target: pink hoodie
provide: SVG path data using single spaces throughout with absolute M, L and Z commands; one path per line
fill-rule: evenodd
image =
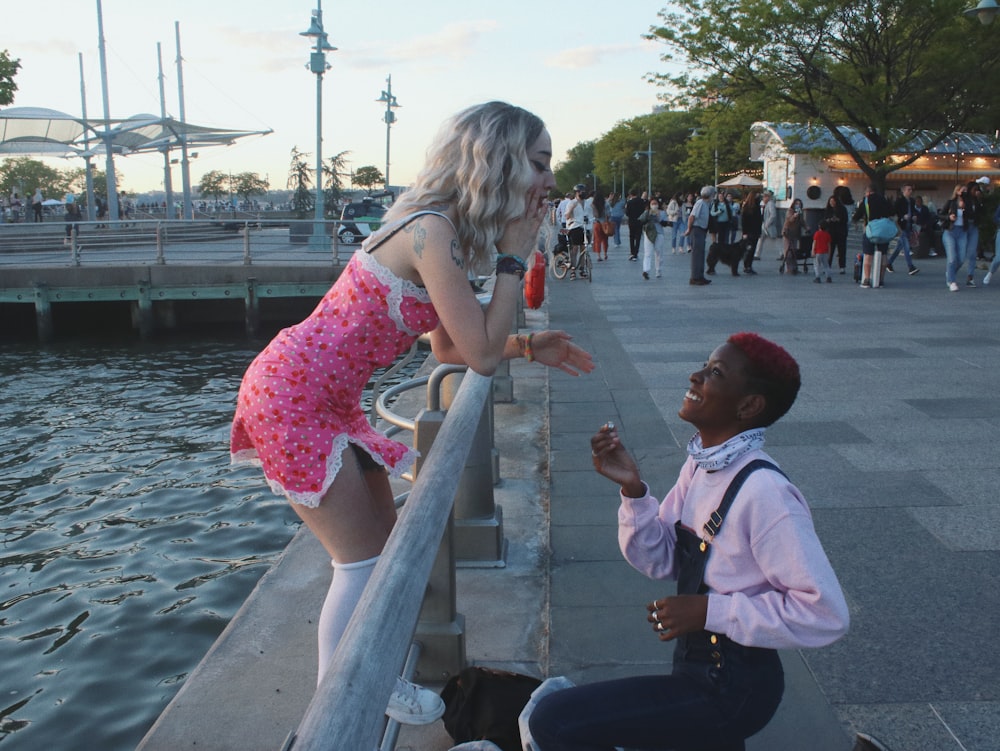
M 848 632 L 849 612 L 839 584 L 814 529 L 809 509 L 799 490 L 782 475 L 763 468 L 748 476 L 711 547 L 704 580 L 710 590 L 706 630 L 726 635 L 744 646 L 775 648 L 821 647 L 833 642 Z M 635 569 L 654 579 L 674 579 L 675 520 L 680 522 L 703 538 L 702 526 L 718 506 L 729 483 L 742 466 L 755 458 L 772 459 L 760 450 L 752 450 L 718 472 L 701 471 L 689 456 L 682 468 L 677 481 L 661 504 L 647 492 L 644 498 L 621 497 L 619 513 L 619 543 L 624 557 Z

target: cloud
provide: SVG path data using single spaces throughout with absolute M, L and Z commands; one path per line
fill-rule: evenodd
M 417 37 L 405 42 L 381 41 L 343 52 L 344 63 L 355 69 L 383 68 L 389 65 L 408 62 L 450 64 L 469 58 L 480 49 L 482 36 L 496 30 L 500 26 L 496 21 L 483 19 L 447 24 L 435 33 Z
M 648 40 L 642 40 L 637 43 L 610 45 L 597 45 L 585 46 L 564 50 L 549 56 L 545 59 L 545 64 L 554 68 L 566 70 L 580 70 L 586 68 L 601 66 L 622 55 L 643 51 L 655 43 Z

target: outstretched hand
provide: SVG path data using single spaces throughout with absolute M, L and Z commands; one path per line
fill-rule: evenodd
M 547 366 L 557 368 L 576 377 L 582 373 L 590 373 L 594 368 L 592 355 L 573 343 L 571 335 L 564 331 L 556 330 L 546 330 L 533 333 L 532 339 L 532 353 L 535 360 Z

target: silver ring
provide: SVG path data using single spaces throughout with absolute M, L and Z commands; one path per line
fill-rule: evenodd
M 659 633 L 665 631 L 664 624 L 660 622 L 657 622 L 656 629 Z
M 659 611 L 655 610 L 652 613 L 655 622 L 659 623 L 658 612 Z

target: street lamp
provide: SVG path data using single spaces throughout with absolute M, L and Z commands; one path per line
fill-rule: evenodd
M 593 193 L 597 194 L 596 193 L 597 189 L 597 178 L 596 174 L 592 173 L 588 173 L 585 177 L 592 178 L 593 182 Z
M 396 117 L 392 110 L 401 106 L 397 102 L 396 97 L 392 94 L 391 85 L 391 74 L 386 78 L 387 88 L 381 92 L 380 98 L 374 101 L 386 104 L 386 110 L 383 119 L 386 124 L 386 150 L 385 185 L 385 191 L 389 192 L 390 182 L 389 172 L 390 166 L 390 131 L 391 125 L 395 122 Z
M 312 249 L 323 250 L 325 244 L 323 177 L 322 146 L 322 82 L 324 73 L 331 67 L 326 61 L 326 52 L 337 50 L 327 42 L 327 35 L 324 31 L 322 20 L 321 0 L 317 0 L 317 8 L 313 11 L 310 28 L 299 35 L 316 39 L 307 69 L 316 75 L 316 198 L 313 230 L 309 245 Z
M 643 151 L 636 151 L 633 158 L 638 159 L 643 155 L 647 157 L 647 193 L 646 191 L 647 201 L 652 195 L 651 185 L 652 159 L 653 151 L 651 147 L 651 140 L 649 140 L 647 150 Z
M 964 10 L 963 14 L 969 17 L 975 16 L 984 25 L 990 25 L 997 13 L 1000 12 L 1000 5 L 994 0 L 981 0 L 976 7 Z

